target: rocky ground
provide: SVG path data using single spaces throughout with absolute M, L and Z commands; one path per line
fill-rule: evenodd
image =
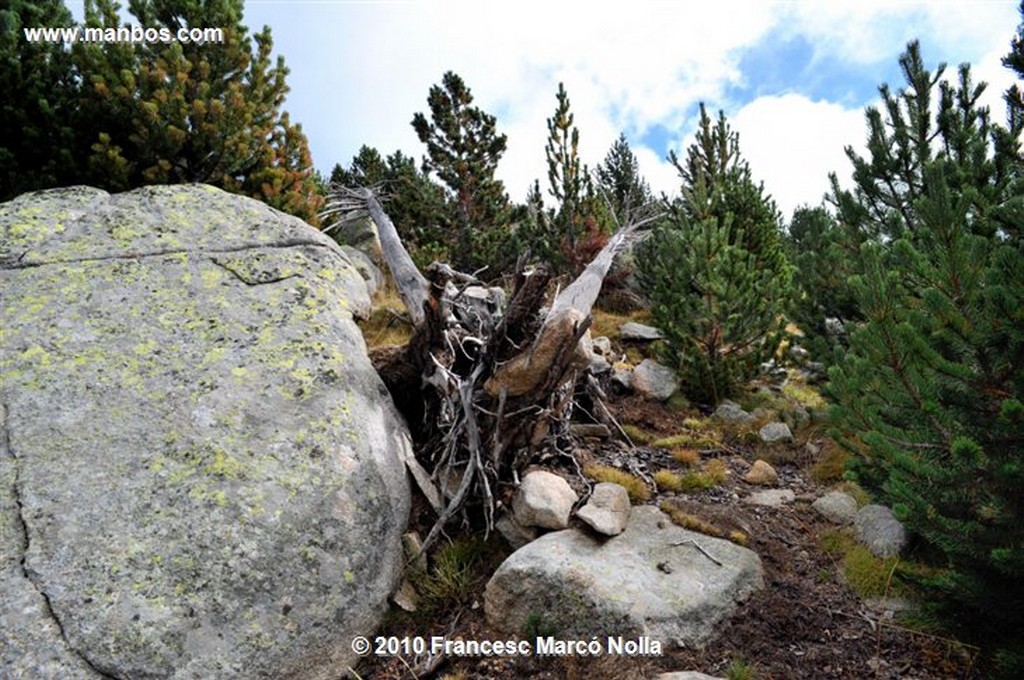
M 899 617 L 900 601 L 881 599 L 863 600 L 845 581 L 839 558 L 822 548 L 822 536 L 836 529 L 809 506 L 834 484 L 812 481 L 821 474 L 814 469 L 831 445 L 812 424 L 792 445 L 774 451 L 774 462 L 780 478 L 776 488 L 792 490 L 795 499 L 776 508 L 751 504 L 750 495 L 764 489 L 742 481 L 754 458 L 767 452 L 727 438 L 723 446 L 709 454 L 725 460 L 730 473 L 723 485 L 696 493 L 657 493 L 649 502 L 656 505 L 666 500 L 727 532 L 738 529 L 749 537 L 747 545 L 761 557 L 765 571 L 765 589 L 743 604 L 710 644 L 701 649 L 667 649 L 661 657 L 634 659 L 619 657 L 584 658 L 472 659 L 447 660 L 428 672 L 417 655 L 371 659 L 357 669 L 358 677 L 384 679 L 437 677 L 460 678 L 654 678 L 665 671 L 699 671 L 715 677 L 758 678 L 970 678 L 972 650 L 954 641 L 910 627 Z M 477 576 L 464 596 L 429 622 L 410 615 L 395 616 L 379 635 L 412 636 L 444 635 L 450 638 L 485 639 L 489 637 L 483 613 L 483 586 L 500 559 L 500 554 Z M 614 405 L 622 422 L 636 424 L 655 434 L 677 431 L 681 417 L 659 404 L 631 398 Z M 622 443 L 592 440 L 581 454 L 581 465 L 593 461 L 621 465 L 626 451 Z M 627 450 L 636 467 L 652 471 L 670 464 L 667 451 L 644 447 Z M 576 473 L 564 468 L 567 479 Z

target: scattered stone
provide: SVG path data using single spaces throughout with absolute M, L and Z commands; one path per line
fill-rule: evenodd
M 799 431 L 808 425 L 811 421 L 811 417 L 807 410 L 801 405 L 796 405 L 791 408 L 783 411 L 782 415 L 784 423 L 789 427 L 791 431 Z
M 793 442 L 793 436 L 789 426 L 782 422 L 773 422 L 765 424 L 759 431 L 759 436 L 762 441 L 766 443 Z
M 895 517 L 890 509 L 881 505 L 867 505 L 858 511 L 854 521 L 858 539 L 867 546 L 872 553 L 881 558 L 887 558 L 897 555 L 906 547 L 907 537 L 904 526 Z
M 613 367 L 611 377 L 611 383 L 627 391 L 632 391 L 633 387 L 633 370 L 619 367 Z
M 631 341 L 650 342 L 663 339 L 664 335 L 660 330 L 654 327 L 634 322 L 628 322 L 621 325 L 619 331 L 619 338 L 624 341 Z
M 532 622 L 558 631 L 559 637 L 589 639 L 592 635 L 634 637 L 644 635 L 661 644 L 702 645 L 713 637 L 716 626 L 734 612 L 737 605 L 763 586 L 763 569 L 756 553 L 732 543 L 683 529 L 671 523 L 657 507 L 634 507 L 624 533 L 602 540 L 575 529 L 546 534 L 510 556 L 498 569 L 485 589 L 485 611 L 489 625 L 502 634 L 519 634 Z M 656 567 L 660 563 L 668 564 L 670 573 Z
M 713 415 L 714 418 L 725 422 L 736 423 L 749 423 L 753 421 L 754 417 L 733 401 L 724 400 L 716 409 Z
M 611 371 L 612 365 L 604 356 L 595 352 L 592 355 L 590 359 L 589 370 L 592 375 L 602 375 Z
M 742 500 L 748 504 L 767 507 L 780 507 L 787 504 L 793 503 L 795 499 L 795 494 L 792 490 L 786 489 L 770 489 L 753 493 Z
M 790 347 L 789 354 L 792 359 L 800 363 L 807 362 L 810 358 L 810 352 L 802 346 L 794 344 Z
M 593 350 L 596 354 L 599 354 L 607 359 L 611 358 L 612 352 L 611 340 L 605 336 L 597 336 L 592 338 Z
M 495 523 L 495 527 L 502 535 L 513 549 L 517 550 L 521 548 L 538 537 L 540 533 L 536 528 L 523 526 L 517 522 L 514 514 L 510 512 L 502 515 Z
M 753 464 L 750 469 L 743 478 L 744 481 L 751 484 L 767 486 L 772 486 L 778 484 L 778 475 L 774 468 L 768 463 L 762 459 L 758 459 Z
M 513 500 L 513 509 L 516 521 L 521 525 L 529 527 L 538 527 L 550 529 L 562 529 L 567 528 L 572 507 L 579 498 L 564 478 L 544 470 L 535 470 L 526 474 Z
M 425 571 L 427 568 L 427 555 L 422 551 L 423 543 L 419 532 L 413 531 L 402 534 L 402 544 L 405 557 L 407 563 L 412 562 Z
M 788 375 L 787 369 L 774 360 L 774 358 L 759 364 L 759 370 L 762 375 L 771 379 L 776 382 L 784 382 Z
M 576 513 L 579 518 L 599 533 L 609 536 L 619 535 L 626 527 L 631 509 L 631 505 L 626 489 L 619 484 L 604 482 L 596 485 L 588 502 Z
M 807 383 L 814 385 L 825 381 L 828 377 L 826 368 L 824 364 L 820 362 L 809 362 L 798 370 Z
M 413 612 L 417 611 L 418 607 L 419 596 L 412 584 L 406 577 L 391 598 L 395 605 L 407 612 Z
M 633 370 L 632 383 L 632 388 L 641 395 L 652 400 L 665 401 L 669 399 L 678 387 L 678 378 L 673 370 L 658 363 L 651 359 L 645 359 Z
M 848 525 L 853 523 L 857 514 L 857 503 L 851 495 L 840 491 L 831 491 L 814 501 L 811 507 L 827 520 L 836 524 Z
M 569 427 L 570 433 L 577 437 L 585 437 L 606 439 L 612 435 L 608 426 L 600 423 L 571 423 Z
M 402 575 L 402 542 L 411 501 L 403 455 L 412 455 L 408 432 L 371 363 L 353 316 L 369 313 L 370 303 L 364 279 L 334 241 L 301 221 L 257 201 L 202 185 L 151 186 L 116 195 L 83 186 L 25 194 L 0 206 L 0 252 L 2 405 L 0 420 L 0 677 L 103 678 L 332 677 L 359 658 L 348 647 L 354 636 L 373 634 Z

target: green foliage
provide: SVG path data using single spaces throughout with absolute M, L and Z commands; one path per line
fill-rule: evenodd
M 472 105 L 473 98 L 470 90 L 458 75 L 450 71 L 443 74 L 442 85 L 431 87 L 428 98 L 430 120 L 422 113 L 415 114 L 411 123 L 418 137 L 427 147 L 427 156 L 423 163 L 424 172 L 434 172 L 447 188 L 446 205 L 443 226 L 449 233 L 450 248 L 449 252 L 453 266 L 464 271 L 473 271 L 485 265 L 499 270 L 515 257 L 508 245 L 510 209 L 502 182 L 494 177 L 497 165 L 506 148 L 506 136 L 497 133 L 495 117 Z
M 81 182 L 116 192 L 149 184 L 204 182 L 256 198 L 315 224 L 322 196 L 318 189 L 305 136 L 281 109 L 287 89 L 283 58 L 271 62 L 272 44 L 269 28 L 250 38 L 242 21 L 242 0 L 220 2 L 133 0 L 128 5 L 138 24 L 148 28 L 223 27 L 224 42 L 77 43 L 68 50 L 63 45 L 26 44 L 20 30 L 2 37 L 3 86 L 17 95 L 1 111 L 3 129 L 20 129 L 28 132 L 0 148 L 0 199 L 25 190 Z M 3 12 L 3 25 L 70 25 L 70 16 L 56 3 L 17 2 Z M 85 28 L 117 28 L 120 24 L 117 4 L 108 0 L 85 2 Z M 19 54 L 21 67 L 9 69 L 14 53 Z
M 223 27 L 224 43 L 141 43 L 137 45 L 80 43 L 72 48 L 82 84 L 82 133 L 90 140 L 87 177 L 90 183 L 115 191 L 148 184 L 204 182 L 256 198 L 317 225 L 322 198 L 317 191 L 306 137 L 281 109 L 288 89 L 283 57 L 272 60 L 272 41 L 269 27 L 251 37 L 242 22 L 242 0 L 208 3 L 198 1 L 134 0 L 128 5 L 139 25 L 175 30 L 184 26 Z M 86 27 L 117 27 L 120 20 L 109 1 L 86 2 Z
M 527 198 L 526 218 L 523 225 L 524 243 L 528 245 L 533 256 L 548 265 L 556 272 L 575 275 L 583 269 L 607 242 L 614 220 L 607 206 L 596 193 L 587 167 L 581 164 L 579 156 L 579 130 L 574 125 L 574 118 L 568 96 L 563 84 L 559 83 L 556 111 L 547 121 L 549 135 L 545 149 L 548 168 L 549 193 L 557 203 L 557 210 L 545 209 L 538 181 L 531 188 Z
M 892 507 L 908 528 L 941 553 L 949 569 L 925 581 L 952 628 L 994 652 L 1019 655 L 1024 634 L 1024 600 L 1019 584 L 1024 572 L 1024 499 L 1019 492 L 1024 484 L 1024 419 L 1019 408 L 1024 390 L 1024 187 L 1020 182 L 1021 163 L 1015 151 L 1020 130 L 996 129 L 976 100 L 982 89 L 970 86 L 968 66 L 961 67 L 958 87 L 939 85 L 940 104 L 934 140 L 926 98 L 936 80 L 922 67 L 915 43 L 901 60 L 910 87 L 889 108 L 892 137 L 886 136 L 876 115 L 869 140 L 872 161 L 855 162 L 857 189 L 841 196 L 852 215 L 858 206 L 866 239 L 859 252 L 860 273 L 847 281 L 864 321 L 850 334 L 850 348 L 840 366 L 832 368 L 830 390 L 840 405 L 835 411 L 840 442 L 854 454 L 852 470 L 858 481 Z M 1024 669 L 992 667 L 989 672 L 1011 676 Z
M 59 43 L 29 43 L 24 36 L 22 28 L 72 26 L 72 15 L 60 0 L 13 0 L 0 9 L 0 89 L 4 94 L 0 107 L 0 129 L 5 131 L 0 141 L 0 202 L 25 192 L 63 184 L 73 179 L 77 161 L 74 152 L 76 135 L 74 122 L 75 92 L 70 55 Z
M 620 134 L 595 172 L 598 192 L 601 197 L 607 199 L 619 225 L 624 225 L 630 222 L 632 217 L 653 199 L 649 186 L 640 173 L 638 162 L 627 141 L 624 134 Z
M 683 393 L 695 400 L 714 404 L 735 393 L 741 383 L 754 376 L 776 333 L 781 330 L 781 310 L 789 291 L 791 269 L 782 250 L 778 214 L 772 201 L 753 180 L 748 165 L 739 158 L 738 137 L 728 126 L 723 113 L 714 126 L 702 105 L 700 128 L 683 164 L 674 155 L 670 156 L 682 179 L 682 199 L 670 206 L 670 221 L 655 228 L 650 237 L 638 247 L 639 278 L 651 303 L 653 321 L 667 336 L 660 360 L 680 373 Z
M 363 187 L 380 186 L 386 210 L 405 246 L 416 261 L 427 260 L 422 264 L 428 264 L 434 259 L 444 259 L 446 251 L 445 236 L 441 226 L 445 213 L 445 197 L 443 188 L 431 181 L 427 175 L 417 168 L 414 159 L 397 151 L 384 159 L 376 149 L 363 145 L 347 169 L 337 164 L 331 174 L 331 183 L 349 187 Z

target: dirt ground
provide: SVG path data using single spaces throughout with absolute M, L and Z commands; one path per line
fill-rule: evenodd
M 656 495 L 649 503 L 669 502 L 727 531 L 738 529 L 749 536 L 747 546 L 760 556 L 765 570 L 765 588 L 739 607 L 734 616 L 720 627 L 717 637 L 701 649 L 666 648 L 661 657 L 449 658 L 432 668 L 424 666 L 424 656 L 367 657 L 350 677 L 381 680 L 424 678 L 478 679 L 491 678 L 559 678 L 597 680 L 605 678 L 653 678 L 666 671 L 699 671 L 712 676 L 761 679 L 824 678 L 924 680 L 971 677 L 972 649 L 949 640 L 914 630 L 900 623 L 893 601 L 864 602 L 844 581 L 841 566 L 820 546 L 821 533 L 835 529 L 810 508 L 810 503 L 827 489 L 811 480 L 810 468 L 815 462 L 813 455 L 792 455 L 789 462 L 776 461 L 781 487 L 793 490 L 796 502 L 777 508 L 754 506 L 742 500 L 757 489 L 741 480 L 755 453 L 735 443 L 711 454 L 726 461 L 730 473 L 724 485 L 702 492 Z M 443 635 L 450 639 L 497 639 L 488 635 L 482 607 L 486 572 L 461 602 L 432 621 L 415 623 L 407 617 L 394 617 L 377 635 L 412 636 Z M 628 399 L 613 405 L 620 422 L 638 425 L 654 433 L 677 431 L 681 417 L 659 406 Z M 627 452 L 633 463 L 652 472 L 667 463 L 667 452 L 643 447 L 625 451 L 622 444 L 592 441 L 584 454 L 599 462 L 619 463 Z

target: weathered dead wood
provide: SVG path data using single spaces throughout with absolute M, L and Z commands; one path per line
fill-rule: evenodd
M 518 268 L 509 302 L 503 309 L 479 309 L 480 299 L 489 300 L 485 289 L 472 276 L 453 271 L 448 265 L 435 263 L 423 275 L 415 268 L 390 220 L 370 189 L 351 190 L 336 187 L 330 209 L 347 216 L 369 214 L 379 228 L 383 255 L 414 321 L 414 336 L 406 346 L 374 353 L 374 364 L 410 426 L 417 445 L 417 458 L 430 473 L 429 483 L 418 473 L 416 481 L 429 497 L 436 490 L 443 506 L 436 522 L 424 542 L 424 550 L 439 536 L 444 527 L 470 505 L 478 507 L 489 531 L 503 487 L 515 484 L 519 473 L 548 441 L 569 436 L 568 425 L 574 404 L 574 385 L 590 364 L 589 346 L 583 342 L 591 323 L 590 313 L 616 252 L 631 235 L 635 224 L 618 231 L 578 278 L 557 295 L 546 314 L 542 310 L 551 275 L 546 270 Z

